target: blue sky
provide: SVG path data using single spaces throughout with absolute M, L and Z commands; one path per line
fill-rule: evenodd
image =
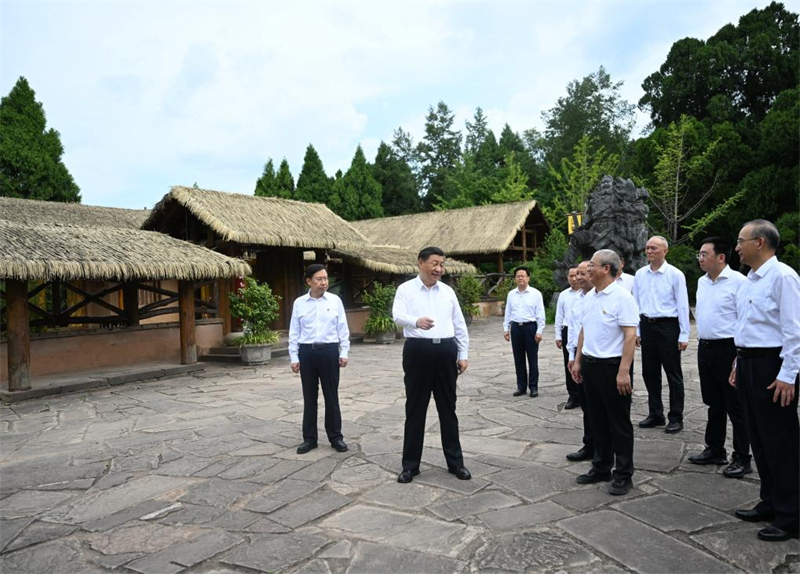
M 48 126 L 59 130 L 65 149 L 64 161 L 78 183 L 85 204 L 135 208 L 152 207 L 175 183 L 250 194 L 268 156 L 277 164 L 285 156 L 296 179 L 308 143 L 316 147 L 329 174 L 348 167 L 358 143 L 372 161 L 378 145 L 400 125 L 420 140 L 428 107 L 443 99 L 455 112 L 461 129 L 479 105 L 497 134 L 507 121 L 516 132 L 541 125 L 541 112 L 552 107 L 569 81 L 586 76 L 603 65 L 615 80 L 624 80 L 623 94 L 631 103 L 639 102 L 643 78 L 660 68 L 673 42 L 685 37 L 707 38 L 724 25 L 769 3 L 750 0 L 736 1 L 646 2 L 642 1 L 476 2 L 45 2 L 0 0 L 0 93 L 6 96 L 20 75 L 27 77 L 47 113 Z M 797 0 L 784 3 L 791 11 L 799 8 Z

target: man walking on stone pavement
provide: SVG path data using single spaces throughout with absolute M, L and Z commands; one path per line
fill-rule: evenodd
M 583 305 L 586 297 L 593 289 L 588 270 L 589 261 L 583 261 L 577 267 L 576 280 L 579 290 L 577 299 L 571 307 L 568 319 L 568 337 L 565 343 L 568 354 L 568 367 L 571 372 L 573 366 L 578 339 L 582 324 L 581 324 Z M 583 445 L 577 452 L 567 454 L 566 459 L 575 462 L 592 459 L 595 451 L 591 428 L 591 422 L 588 407 L 586 401 L 585 385 L 576 385 L 578 392 L 578 396 L 583 415 L 583 427 L 584 431 L 582 439 Z
M 699 266 L 706 273 L 698 279 L 696 317 L 698 345 L 698 369 L 703 402 L 708 406 L 708 418 L 705 434 L 705 448 L 703 452 L 689 456 L 689 462 L 700 465 L 727 465 L 722 474 L 730 478 L 740 478 L 752 472 L 750 462 L 750 448 L 746 424 L 737 389 L 728 384 L 729 369 L 736 357 L 736 349 L 733 338 L 736 325 L 736 298 L 738 290 L 746 280 L 742 274 L 731 269 L 728 263 L 732 250 L 729 242 L 719 237 L 711 237 L 704 240 L 697 255 Z M 733 429 L 733 452 L 731 462 L 729 466 L 725 447 L 727 420 L 729 416 Z
M 629 274 L 624 272 L 624 268 L 626 264 L 625 258 L 620 254 L 618 254 L 621 262 L 621 266 L 617 274 L 616 281 L 623 286 L 632 294 L 635 277 Z
M 541 292 L 529 286 L 530 272 L 528 268 L 520 266 L 515 269 L 514 278 L 518 288 L 509 292 L 506 303 L 504 322 L 504 337 L 506 341 L 511 341 L 517 381 L 517 389 L 512 395 L 517 396 L 524 395 L 529 387 L 531 397 L 537 397 L 539 377 L 538 360 L 538 350 L 545 324 L 545 312 Z
M 393 306 L 393 316 L 395 323 L 403 328 L 405 340 L 402 359 L 406 397 L 402 470 L 396 481 L 409 484 L 418 473 L 423 450 L 427 407 L 433 394 L 439 416 L 442 445 L 449 472 L 462 480 L 470 480 L 471 474 L 464 466 L 456 411 L 457 376 L 467 371 L 469 337 L 460 305 L 453 289 L 440 281 L 445 265 L 445 254 L 439 247 L 425 247 L 418 255 L 419 276 L 398 286 Z
M 568 393 L 568 399 L 564 407 L 566 409 L 576 408 L 580 403 L 578 396 L 578 387 L 573 381 L 568 367 L 569 359 L 567 347 L 569 318 L 571 309 L 579 297 L 581 291 L 577 279 L 577 265 L 573 265 L 569 268 L 567 277 L 570 287 L 562 291 L 559 295 L 557 302 L 555 322 L 555 343 L 558 349 L 562 350 L 564 362 L 566 388 Z
M 577 476 L 576 483 L 589 484 L 611 480 L 609 495 L 626 495 L 632 487 L 634 435 L 630 417 L 632 386 L 630 367 L 633 360 L 637 325 L 639 321 L 639 311 L 633 296 L 615 281 L 620 262 L 618 255 L 609 249 L 596 251 L 588 267 L 590 278 L 595 289 L 584 298 L 580 331 L 572 372 L 575 383 L 584 384 L 595 444 L 595 453 L 590 472 Z
M 736 250 L 742 263 L 751 268 L 746 280 L 736 294 L 737 319 L 734 337 L 737 353 L 735 369 L 731 373 L 730 382 L 740 388 L 753 454 L 760 477 L 760 502 L 752 509 L 734 511 L 739 519 L 751 522 L 767 521 L 772 524 L 758 531 L 757 538 L 768 541 L 780 541 L 798 537 L 800 526 L 800 429 L 798 422 L 798 397 L 796 392 L 800 367 L 800 279 L 795 271 L 774 256 L 781 240 L 777 228 L 767 220 L 756 220 L 746 223 L 739 234 Z
M 681 352 L 688 347 L 689 325 L 689 312 L 688 295 L 684 273 L 665 261 L 669 244 L 664 237 L 654 236 L 647 241 L 645 249 L 649 264 L 636 272 L 633 293 L 641 313 L 637 344 L 641 348 L 642 374 L 648 393 L 649 415 L 638 424 L 642 429 L 665 425 L 661 394 L 662 386 L 661 368 L 665 372 L 669 387 L 669 422 L 665 429 L 666 433 L 677 433 L 683 429 L 684 383 L 681 365 Z

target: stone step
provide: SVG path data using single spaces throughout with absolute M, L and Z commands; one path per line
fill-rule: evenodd
M 240 363 L 240 357 L 237 350 L 237 354 L 234 355 L 230 354 L 222 354 L 212 353 L 198 356 L 198 361 L 205 362 L 228 363 Z
M 211 347 L 209 350 L 209 354 L 218 355 L 232 355 L 239 356 L 239 348 L 236 346 L 228 346 L 226 347 Z

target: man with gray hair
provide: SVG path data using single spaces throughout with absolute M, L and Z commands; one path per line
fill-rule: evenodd
M 737 320 L 734 336 L 737 353 L 735 368 L 729 380 L 740 388 L 752 451 L 760 477 L 760 502 L 752 509 L 735 511 L 736 518 L 749 522 L 768 521 L 770 525 L 758 531 L 757 538 L 768 541 L 782 541 L 800 535 L 800 429 L 797 410 L 798 406 L 797 386 L 800 378 L 800 279 L 793 269 L 778 260 L 775 255 L 780 239 L 777 228 L 765 219 L 746 223 L 739 234 L 736 250 L 742 263 L 752 268 L 736 297 Z
M 595 289 L 585 296 L 582 311 L 581 326 L 572 373 L 576 383 L 585 385 L 586 398 L 595 445 L 595 452 L 590 471 L 575 478 L 580 485 L 612 480 L 608 493 L 615 495 L 626 495 L 632 487 L 634 437 L 630 417 L 632 386 L 630 370 L 635 348 L 636 327 L 639 322 L 638 308 L 632 295 L 615 281 L 620 262 L 617 254 L 610 250 L 600 250 L 595 253 L 588 267 L 590 278 Z
M 663 405 L 661 396 L 662 384 L 662 367 L 667 377 L 669 388 L 669 422 L 665 429 L 666 433 L 677 433 L 683 429 L 684 394 L 684 383 L 681 365 L 681 352 L 687 348 L 690 325 L 688 295 L 684 273 L 665 261 L 669 244 L 664 237 L 654 235 L 646 243 L 645 251 L 649 264 L 636 272 L 633 289 L 633 295 L 641 312 L 637 346 L 641 346 L 642 374 L 648 393 L 649 415 L 638 424 L 642 429 L 665 425 Z

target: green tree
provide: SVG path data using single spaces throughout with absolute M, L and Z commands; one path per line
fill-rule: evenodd
M 790 12 L 780 3 L 774 2 L 763 9 L 755 9 L 740 18 L 738 26 L 726 25 L 707 41 L 691 38 L 682 39 L 674 44 L 660 69 L 646 78 L 642 85 L 645 94 L 639 101 L 640 108 L 649 110 L 654 126 L 659 127 L 678 121 L 682 115 L 689 115 L 701 120 L 712 117 L 715 121 L 747 119 L 757 122 L 764 118 L 778 94 L 787 89 L 796 88 L 800 79 L 798 52 L 800 48 L 800 27 L 797 14 Z
M 466 121 L 466 132 L 464 152 L 470 154 L 476 154 L 481 147 L 489 132 L 488 125 L 488 121 L 481 107 L 477 107 L 474 115 L 473 122 Z
M 514 152 L 512 151 L 505 157 L 506 171 L 506 176 L 502 186 L 492 197 L 492 203 L 504 203 L 527 200 L 532 198 L 533 194 L 527 187 L 527 178 L 523 172 L 520 164 L 516 161 Z
M 63 202 L 81 202 L 80 189 L 62 161 L 64 150 L 57 130 L 46 128 L 46 118 L 43 105 L 35 100 L 35 94 L 25 77 L 20 77 L 8 95 L 0 100 L 0 196 Z
M 279 169 L 275 178 L 276 196 L 281 198 L 292 199 L 295 194 L 295 183 L 289 167 L 288 161 L 284 157 L 279 167 Z
M 445 103 L 440 101 L 435 109 L 430 107 L 426 119 L 424 139 L 417 145 L 417 152 L 420 158 L 422 187 L 426 193 L 423 202 L 426 208 L 430 209 L 438 198 L 449 199 L 446 185 L 447 179 L 457 165 L 461 154 L 461 133 L 453 129 L 454 119 L 454 114 Z
M 574 80 L 567 85 L 567 95 L 558 99 L 555 106 L 542 114 L 546 129 L 539 143 L 547 163 L 558 165 L 562 159 L 571 155 L 576 145 L 584 135 L 593 138 L 610 153 L 622 155 L 626 152 L 635 120 L 635 107 L 624 99 L 619 92 L 624 82 L 613 82 L 609 73 L 601 66 L 597 72 L 589 75 L 580 80 Z
M 372 171 L 375 179 L 382 187 L 382 204 L 384 215 L 389 216 L 417 213 L 421 210 L 421 203 L 414 175 L 411 168 L 405 160 L 397 154 L 393 148 L 382 141 L 378 148 Z
M 272 159 L 270 157 L 265 165 L 263 172 L 260 178 L 257 180 L 254 195 L 261 197 L 273 197 L 277 196 L 276 176 Z
M 554 193 L 549 204 L 543 208 L 548 219 L 552 222 L 561 221 L 566 214 L 574 211 L 580 213 L 584 212 L 589 194 L 604 175 L 616 175 L 620 162 L 618 154 L 608 153 L 602 145 L 596 147 L 596 141 L 586 134 L 576 144 L 571 158 L 563 158 L 558 169 L 549 164 L 549 172 L 553 182 Z
M 309 144 L 306 151 L 302 168 L 297 180 L 297 185 L 294 195 L 294 199 L 307 202 L 327 203 L 330 198 L 331 190 L 331 181 L 326 174 L 321 160 L 313 145 Z
M 438 210 L 455 209 L 474 206 L 492 202 L 492 196 L 499 191 L 502 182 L 493 175 L 486 176 L 477 166 L 475 158 L 470 154 L 465 154 L 463 159 L 448 176 L 446 186 L 448 190 L 447 198 L 438 197 L 434 205 L 434 209 Z
M 381 186 L 372 175 L 372 169 L 368 164 L 360 144 L 356 151 L 350 167 L 343 177 L 334 183 L 335 191 L 331 200 L 331 208 L 343 218 L 350 221 L 364 219 L 383 217 L 383 209 L 381 203 L 382 191 Z

